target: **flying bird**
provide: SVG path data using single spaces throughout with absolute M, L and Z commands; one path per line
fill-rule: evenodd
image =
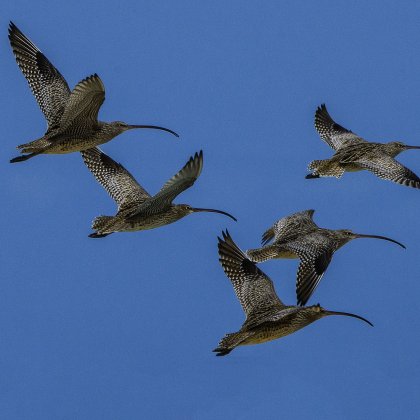
M 105 88 L 99 76 L 94 74 L 80 81 L 72 91 L 63 77 L 40 50 L 10 21 L 9 30 L 9 40 L 18 65 L 23 73 L 47 121 L 47 130 L 44 136 L 28 143 L 17 146 L 24 155 L 11 159 L 11 163 L 24 161 L 40 154 L 61 154 L 85 150 L 109 141 L 118 135 L 130 129 L 143 128 L 156 129 L 166 131 L 178 137 L 175 132 L 166 128 L 152 125 L 134 125 L 119 121 L 109 122 L 98 121 L 98 112 L 105 99 Z
M 273 283 L 270 278 L 257 267 L 255 263 L 251 262 L 235 243 L 227 231 L 223 233 L 223 239 L 218 238 L 219 259 L 225 273 L 232 283 L 236 295 L 246 315 L 246 319 L 239 331 L 225 335 L 221 340 L 217 348 L 213 350 L 219 356 L 225 356 L 238 346 L 262 343 L 289 335 L 321 318 L 332 315 L 342 315 L 357 318 L 373 326 L 368 320 L 358 315 L 344 312 L 329 311 L 318 305 L 304 307 L 296 306 L 287 306 L 280 300 L 275 291 Z
M 123 166 L 96 148 L 92 148 L 81 152 L 84 162 L 100 184 L 105 188 L 118 205 L 118 213 L 114 216 L 100 216 L 94 219 L 92 227 L 96 232 L 88 235 L 93 238 L 99 238 L 104 237 L 114 232 L 125 232 L 152 229 L 172 223 L 190 214 L 197 212 L 213 212 L 225 215 L 236 221 L 234 217 L 225 211 L 203 208 L 195 208 L 187 204 L 173 204 L 172 201 L 181 193 L 193 185 L 201 173 L 203 162 L 203 155 L 202 151 L 191 157 L 182 169 L 162 186 L 161 190 L 153 197 L 145 190 Z
M 352 172 L 364 170 L 368 170 L 380 178 L 388 180 L 403 185 L 415 188 L 420 188 L 420 178 L 413 172 L 394 159 L 398 155 L 405 150 L 414 149 L 420 149 L 420 146 L 408 146 L 401 142 L 397 141 L 386 143 L 369 142 L 334 122 L 327 110 L 324 103 L 316 109 L 315 118 L 315 127 L 320 136 L 335 152 L 332 158 L 323 160 L 315 160 L 310 163 L 308 169 L 313 172 L 305 177 L 308 179 L 323 177 L 333 177 L 340 178 L 346 172 Z
M 357 234 L 348 229 L 332 230 L 318 227 L 313 220 L 314 210 L 305 210 L 280 219 L 262 235 L 262 247 L 245 251 L 248 257 L 252 262 L 261 262 L 275 258 L 300 258 L 300 263 L 297 274 L 296 288 L 297 300 L 298 305 L 305 305 L 317 287 L 332 259 L 334 252 L 350 241 L 357 238 L 373 238 L 385 240 L 395 243 L 404 248 L 403 244 L 387 237 L 375 235 Z

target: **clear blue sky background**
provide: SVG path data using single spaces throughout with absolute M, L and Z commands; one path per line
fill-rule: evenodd
M 3 419 L 179 419 L 255 418 L 390 419 L 419 417 L 420 347 L 419 191 L 380 180 L 369 173 L 346 174 L 343 179 L 304 180 L 308 161 L 329 157 L 332 151 L 319 139 L 312 124 L 316 107 L 324 101 L 336 121 L 368 139 L 420 144 L 420 2 L 381 1 L 191 1 L 69 2 L 16 0 L 1 4 L 0 23 L 2 142 L 1 222 L 0 335 L 0 412 Z M 104 151 L 125 165 L 152 194 L 198 150 L 204 149 L 204 168 L 200 179 L 176 201 L 226 210 L 237 216 L 239 223 L 215 214 L 196 214 L 159 230 L 113 235 L 102 240 L 89 239 L 91 219 L 100 214 L 114 214 L 116 206 L 83 165 L 80 155 L 42 156 L 12 166 L 7 161 L 16 155 L 15 146 L 42 135 L 46 124 L 12 55 L 7 36 L 8 20 L 13 20 L 43 51 L 73 86 L 81 79 L 97 71 L 106 86 L 106 101 L 100 112 L 101 119 L 164 125 L 181 133 L 180 142 L 162 131 L 132 131 L 103 146 Z M 356 240 L 339 251 L 311 301 L 330 309 L 355 312 L 373 321 L 374 329 L 352 318 L 326 318 L 291 336 L 262 345 L 239 348 L 223 359 L 210 352 L 225 333 L 239 329 L 245 317 L 219 264 L 215 239 L 226 226 L 242 249 L 258 246 L 261 235 L 277 218 L 306 208 L 316 208 L 315 219 L 321 226 L 389 236 L 407 244 L 407 251 L 384 241 Z M 267 262 L 260 267 L 273 278 L 278 294 L 287 303 L 294 303 L 297 260 Z M 419 174 L 420 153 L 411 150 L 398 159 Z

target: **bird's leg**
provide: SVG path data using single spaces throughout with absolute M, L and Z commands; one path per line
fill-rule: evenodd
M 314 174 L 309 174 L 304 178 L 309 179 L 313 179 L 320 178 L 320 175 Z
M 29 154 L 16 157 L 10 160 L 10 163 L 13 163 L 25 161 L 41 153 L 42 152 L 34 152 Z

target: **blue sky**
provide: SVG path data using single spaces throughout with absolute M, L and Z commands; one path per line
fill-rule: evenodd
M 312 123 L 316 107 L 324 101 L 333 117 L 342 125 L 371 140 L 399 140 L 420 146 L 420 6 L 419 2 L 364 1 L 269 1 L 261 2 L 225 1 L 29 2 L 18 0 L 0 6 L 1 49 L 2 169 L 0 221 L 3 241 L 0 288 L 0 411 L 6 419 L 167 419 L 263 418 L 384 419 L 419 416 L 420 342 L 419 327 L 420 268 L 418 254 L 420 192 L 381 180 L 368 173 L 347 174 L 341 179 L 304 180 L 309 161 L 329 157 L 332 151 L 318 137 Z M 13 20 L 61 71 L 71 87 L 88 75 L 97 72 L 106 86 L 106 100 L 100 112 L 100 119 L 162 125 L 181 133 L 181 140 L 159 131 L 129 131 L 102 147 L 105 152 L 125 165 L 149 192 L 155 193 L 197 150 L 204 150 L 204 169 L 197 183 L 175 201 L 201 207 L 220 208 L 238 217 L 238 223 L 217 214 L 195 214 L 164 228 L 142 232 L 113 235 L 102 240 L 89 239 L 91 219 L 100 214 L 115 214 L 115 205 L 84 166 L 80 155 L 42 156 L 12 166 L 7 161 L 16 155 L 15 146 L 43 135 L 46 124 L 11 53 L 7 37 L 8 20 Z M 373 329 L 354 319 L 330 316 L 291 336 L 262 345 L 238 348 L 227 357 L 217 359 L 211 351 L 225 333 L 238 330 L 245 318 L 218 261 L 216 236 L 226 227 L 242 249 L 258 246 L 261 235 L 278 217 L 309 208 L 316 209 L 315 220 L 321 226 L 389 236 L 406 244 L 407 251 L 384 241 L 356 240 L 339 250 L 310 303 L 320 303 L 328 309 L 358 313 L 376 324 Z M 273 279 L 279 296 L 287 303 L 294 303 L 297 260 L 270 261 L 260 266 Z M 420 175 L 420 153 L 410 150 L 397 158 Z

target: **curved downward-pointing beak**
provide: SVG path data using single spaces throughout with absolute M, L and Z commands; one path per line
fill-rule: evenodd
M 165 131 L 177 137 L 179 137 L 179 135 L 175 132 L 169 129 L 163 127 L 150 125 L 128 125 L 128 129 L 155 129 Z
M 225 215 L 229 217 L 235 221 L 237 221 L 237 219 L 235 217 L 228 213 L 220 210 L 211 209 L 199 208 L 192 208 L 193 212 L 212 212 L 221 214 Z
M 413 146 L 405 145 L 405 149 L 420 149 L 420 146 Z
M 351 317 L 359 319 L 367 323 L 368 324 L 373 327 L 373 325 L 371 322 L 364 318 L 358 315 L 350 313 L 345 312 L 331 311 L 325 310 L 324 309 L 323 314 L 327 316 L 334 315 L 338 315 Z
M 397 241 L 387 237 L 376 235 L 375 235 L 356 234 L 355 234 L 357 238 L 374 238 L 389 241 L 394 243 L 405 249 L 406 249 L 405 245 Z

